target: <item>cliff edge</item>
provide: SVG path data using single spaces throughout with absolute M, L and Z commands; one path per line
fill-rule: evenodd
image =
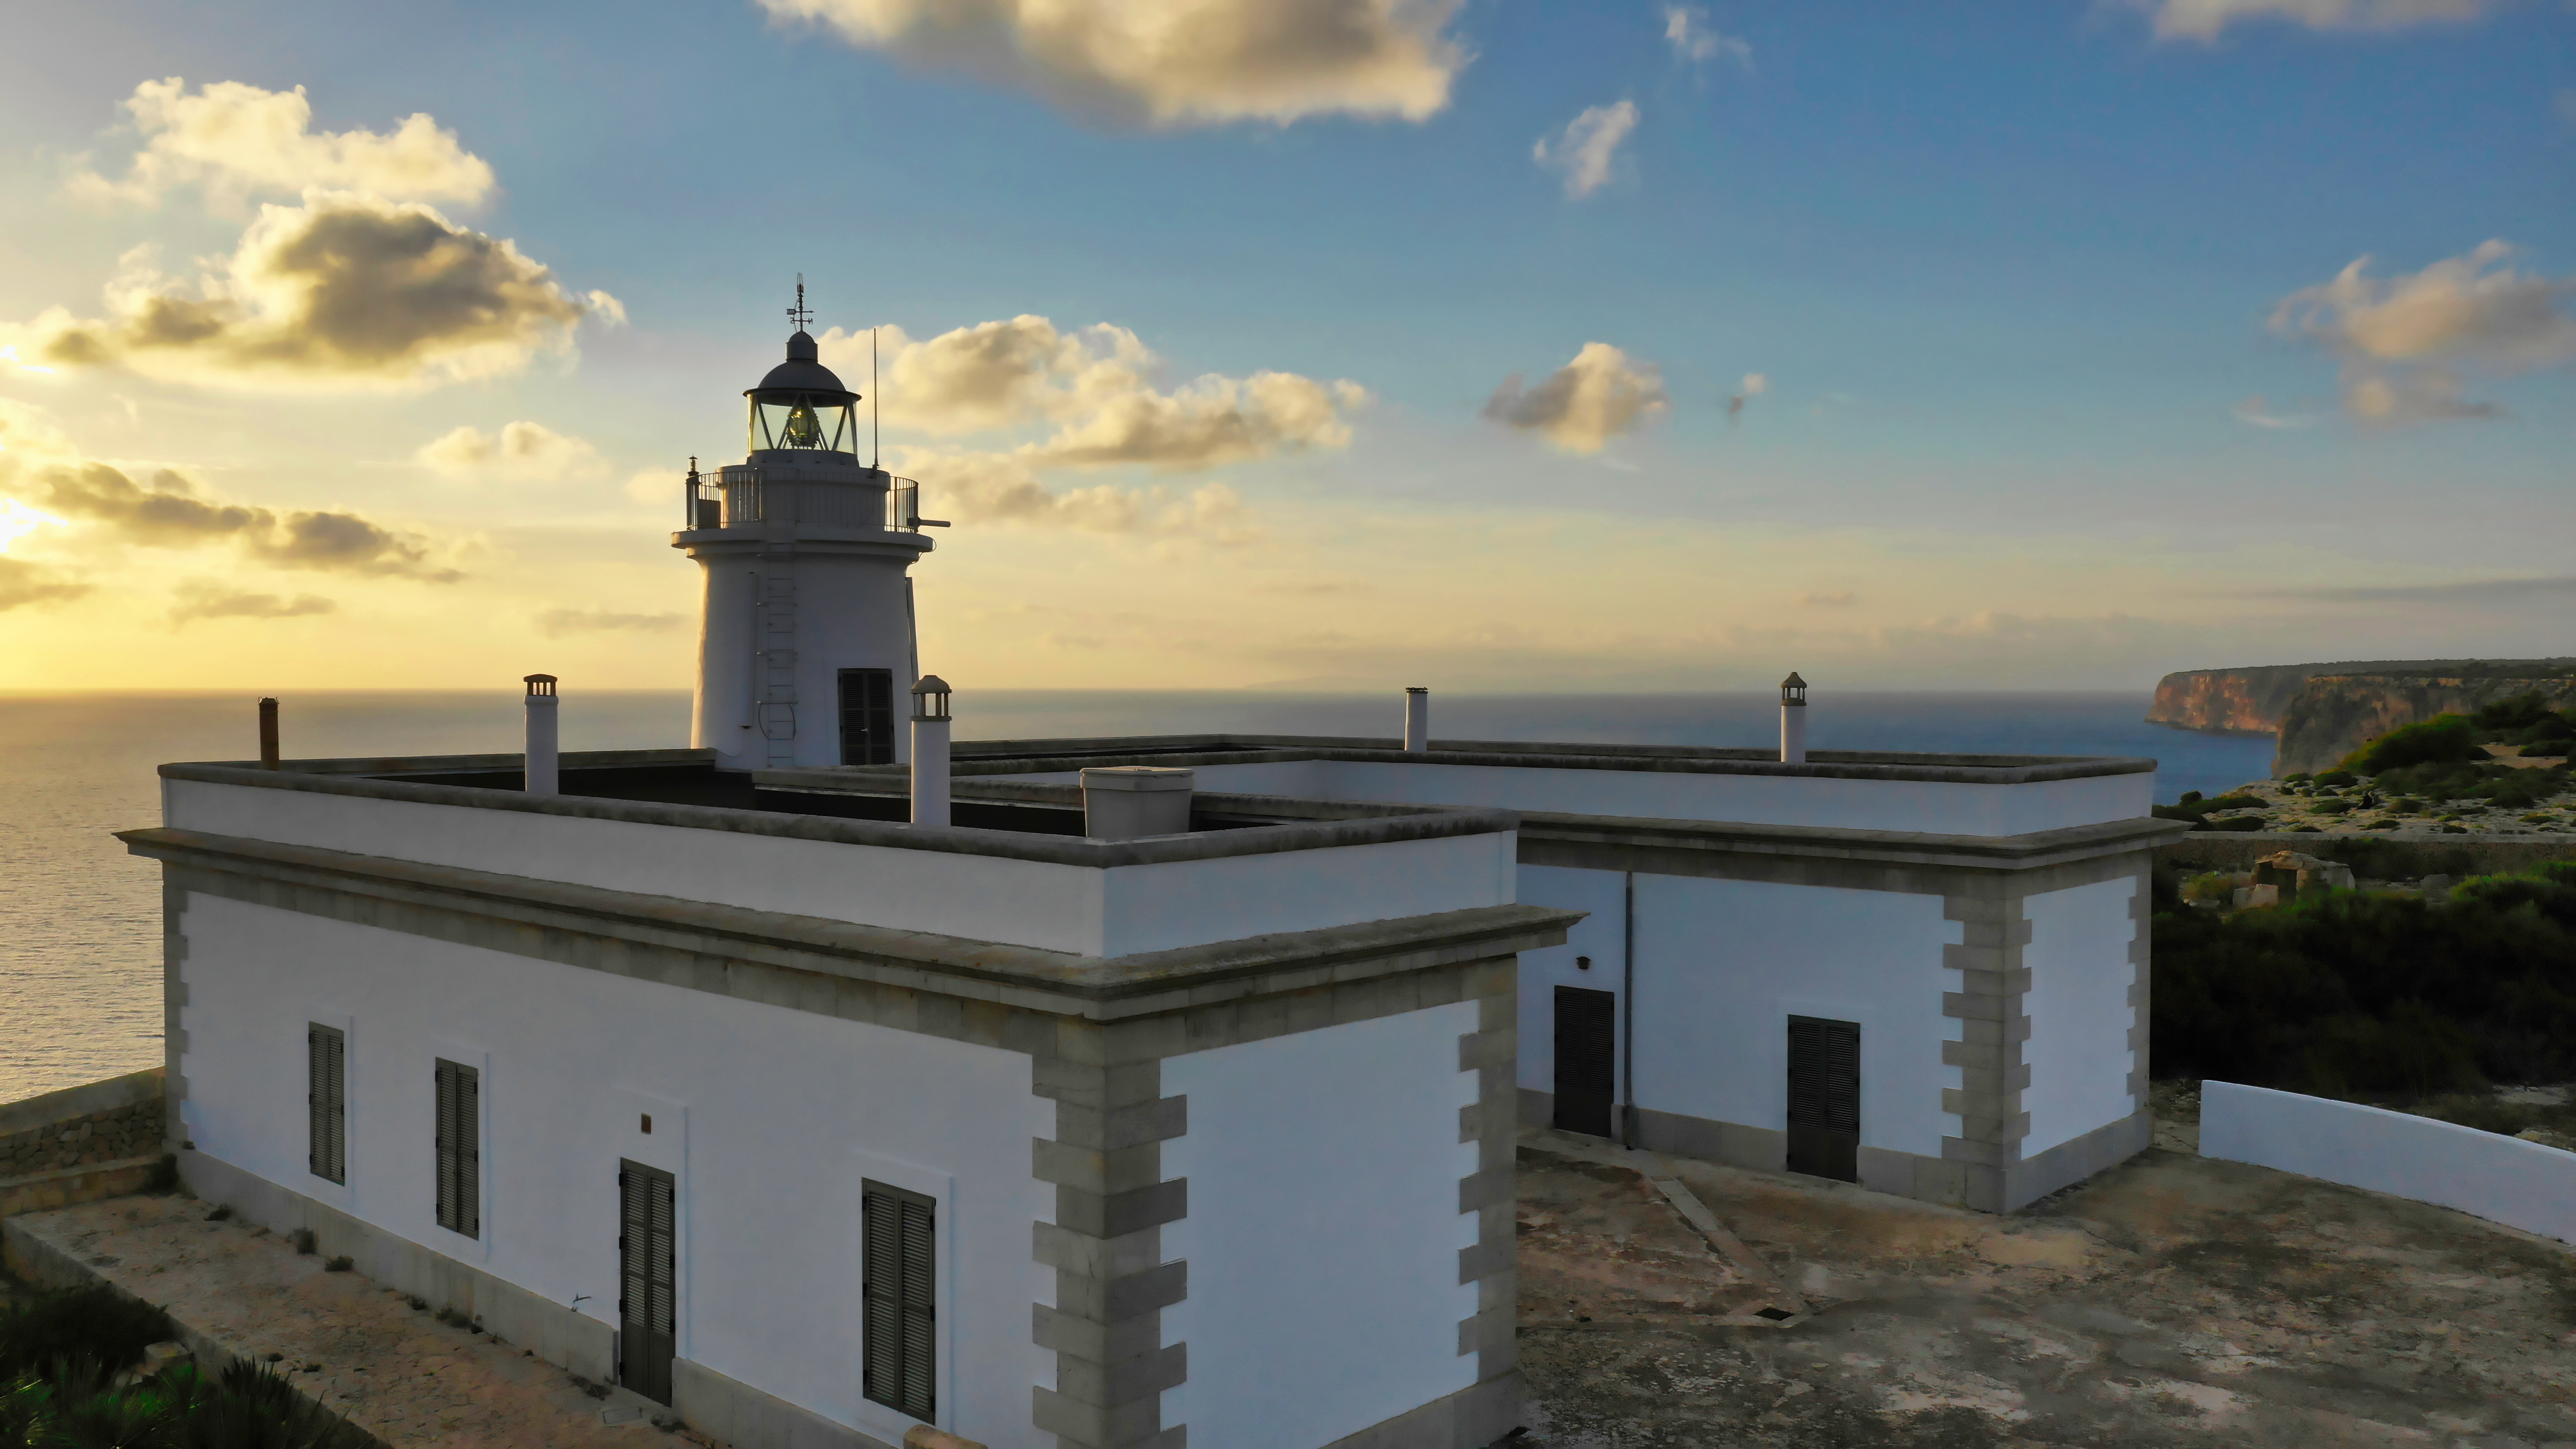
M 2554 710 L 2576 707 L 2576 658 L 2529 661 L 2459 661 L 2443 667 L 2402 667 L 2344 673 L 2319 673 L 2310 677 L 2282 711 L 2273 775 L 2326 770 L 2367 742 L 2400 727 L 2447 713 L 2472 713 L 2489 704 L 2537 691 Z
M 2290 701 L 2311 678 L 2321 673 L 2357 672 L 2386 666 L 2366 664 L 2307 664 L 2179 671 L 2160 679 L 2145 722 L 2201 731 L 2274 734 Z

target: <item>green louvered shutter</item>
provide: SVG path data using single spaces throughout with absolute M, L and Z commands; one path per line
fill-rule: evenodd
M 440 1058 L 436 1063 L 437 1191 L 437 1225 L 468 1237 L 479 1237 L 479 1070 Z
M 935 1422 L 935 1218 L 932 1198 L 872 1181 L 863 1182 L 863 1384 L 865 1396 L 925 1422 Z
M 308 1169 L 313 1175 L 335 1183 L 346 1183 L 346 1034 L 339 1029 L 308 1023 Z

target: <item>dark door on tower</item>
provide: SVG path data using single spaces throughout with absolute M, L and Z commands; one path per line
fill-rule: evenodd
M 895 725 L 891 671 L 886 669 L 841 669 L 838 674 L 842 765 L 892 764 L 895 760 Z
M 675 1348 L 676 1284 L 675 1182 L 672 1174 L 627 1161 L 621 1163 L 620 1382 L 644 1397 L 667 1404 L 672 1401 L 672 1366 Z
M 1559 985 L 1554 989 L 1554 1126 L 1562 1130 L 1604 1137 L 1611 1136 L 1615 1097 L 1616 1017 L 1617 996 L 1614 992 Z
M 1788 1021 L 1787 1170 L 1846 1181 L 1857 1181 L 1856 1158 L 1860 1127 L 1860 1027 L 1857 1023 L 1793 1016 Z

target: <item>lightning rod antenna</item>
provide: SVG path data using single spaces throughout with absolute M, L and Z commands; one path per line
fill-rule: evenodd
M 871 327 L 871 399 L 872 469 L 881 469 L 881 450 L 879 442 L 879 411 L 881 407 L 877 377 L 878 370 L 877 351 L 877 327 Z

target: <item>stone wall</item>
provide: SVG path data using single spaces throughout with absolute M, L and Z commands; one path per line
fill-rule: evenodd
M 141 1157 L 158 1157 L 163 1151 L 164 1103 L 161 1068 L 0 1106 L 0 1180 Z
M 2557 835 L 2493 838 L 2408 834 L 2331 835 L 2282 832 L 2193 832 L 2172 838 L 2156 847 L 2159 861 L 2186 871 L 2235 871 L 2251 869 L 2256 861 L 2285 849 L 2350 865 L 2357 876 L 2380 880 L 2411 880 L 2435 873 L 2459 877 L 2516 872 L 2547 861 L 2576 858 L 2576 837 Z

